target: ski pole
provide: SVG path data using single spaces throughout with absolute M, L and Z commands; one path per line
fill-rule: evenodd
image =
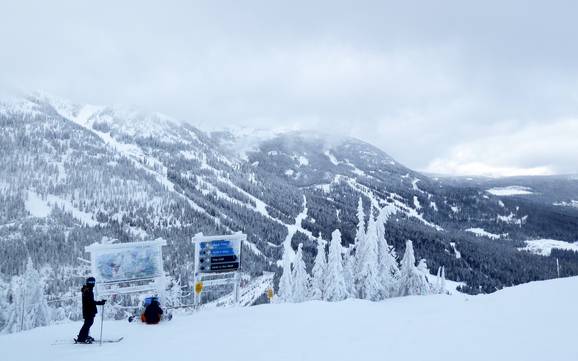
M 102 338 L 103 328 L 104 310 L 104 303 L 101 308 L 101 319 L 100 336 L 100 346 L 102 346 Z

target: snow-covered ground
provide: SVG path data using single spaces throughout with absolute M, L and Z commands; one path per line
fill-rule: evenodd
M 533 193 L 530 188 L 521 186 L 509 186 L 505 187 L 498 187 L 492 188 L 487 190 L 487 192 L 496 196 L 505 196 L 526 195 L 533 194 Z
M 486 231 L 482 228 L 469 228 L 464 231 L 472 233 L 479 237 L 485 237 L 496 240 L 496 239 L 500 239 L 502 237 L 507 237 L 507 234 L 496 234 L 489 232 Z
M 574 207 L 578 208 L 578 200 L 571 200 L 568 202 L 555 202 L 554 205 L 559 206 Z
M 578 252 L 578 242 L 571 243 L 557 240 L 547 239 L 539 239 L 533 240 L 525 241 L 526 245 L 525 247 L 519 249 L 519 250 L 526 251 L 536 254 L 544 256 L 550 256 L 552 249 L 558 249 L 574 251 Z
M 404 360 L 411 361 L 494 360 L 539 360 L 578 361 L 578 349 L 573 331 L 578 323 L 578 314 L 575 310 L 575 301 L 578 297 L 578 277 L 526 284 L 483 296 L 443 295 L 397 298 L 375 303 L 358 300 L 329 303 L 314 301 L 298 304 L 279 304 L 242 308 L 233 308 L 206 310 L 192 315 L 176 315 L 172 321 L 153 326 L 130 324 L 125 321 L 104 321 L 104 335 L 109 338 L 123 336 L 124 340 L 118 344 L 92 345 L 50 345 L 55 339 L 70 339 L 77 333 L 81 323 L 63 324 L 0 337 L 1 360 L 56 360 L 60 361 L 125 360 L 276 360 Z M 93 326 L 93 334 L 98 336 L 99 322 Z

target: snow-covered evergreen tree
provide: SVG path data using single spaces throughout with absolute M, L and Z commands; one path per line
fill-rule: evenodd
M 355 256 L 353 253 L 354 246 L 348 246 L 343 254 L 343 273 L 348 297 L 356 297 L 355 278 Z
M 293 302 L 293 279 L 291 266 L 292 264 L 291 259 L 293 256 L 293 251 L 289 244 L 285 244 L 284 251 L 282 258 L 282 274 L 279 281 L 278 297 L 280 301 L 287 302 Z
M 326 283 L 327 261 L 326 257 L 325 244 L 326 242 L 318 238 L 317 245 L 317 253 L 312 271 L 311 292 L 311 298 L 316 300 L 320 300 L 325 299 Z
M 363 253 L 366 236 L 366 230 L 365 215 L 364 211 L 362 198 L 359 198 L 357 212 L 358 223 L 357 226 L 356 235 L 354 241 L 353 250 L 355 258 L 354 260 L 353 275 L 353 291 L 355 291 L 350 294 L 355 297 L 359 297 L 360 282 L 362 281 L 361 276 L 361 269 L 364 262 L 364 255 Z
M 380 210 L 376 224 L 378 248 L 378 257 L 379 273 L 381 288 L 381 297 L 386 298 L 395 296 L 397 293 L 397 286 L 399 274 L 399 269 L 396 256 L 395 251 L 388 243 L 385 236 L 385 224 L 391 214 L 395 213 L 395 207 L 387 206 Z
M 441 290 L 442 290 L 441 285 L 441 266 L 439 266 L 436 274 L 436 278 L 435 291 L 437 293 L 442 293 Z
M 9 293 L 9 284 L 0 277 L 0 334 L 6 327 L 11 310 L 11 305 L 8 299 Z
M 431 283 L 429 282 L 430 272 L 425 259 L 421 259 L 419 260 L 417 268 L 419 272 L 422 279 L 422 283 L 426 286 L 424 286 L 426 294 L 431 294 L 433 290 L 432 287 Z
M 44 290 L 44 283 L 39 272 L 34 267 L 32 260 L 29 258 L 27 264 L 26 269 L 23 275 L 13 277 L 11 284 L 11 295 L 13 302 L 13 306 L 5 329 L 9 332 L 13 332 L 30 329 L 36 327 L 49 325 L 50 319 L 50 310 L 46 301 Z
M 310 293 L 310 277 L 307 272 L 305 263 L 303 258 L 302 243 L 300 243 L 295 257 L 293 271 L 293 302 L 303 302 L 309 299 Z
M 420 295 L 424 295 L 429 293 L 429 285 L 422 273 L 418 269 L 415 264 L 415 258 L 412 240 L 407 240 L 405 252 L 401 264 L 400 272 L 399 291 L 399 296 Z
M 170 277 L 166 277 L 165 284 L 160 294 L 161 298 L 161 303 L 168 306 L 177 307 L 182 306 L 182 289 L 180 280 L 176 280 L 172 277 L 168 276 Z
M 442 294 L 446 294 L 446 281 L 445 270 L 445 266 L 442 266 L 441 271 L 441 276 L 440 293 Z
M 358 263 L 357 286 L 359 297 L 364 299 L 377 301 L 382 293 L 379 270 L 378 259 L 377 225 L 374 216 L 370 213 L 366 236 L 358 251 L 359 258 L 357 259 Z
M 341 241 L 341 233 L 339 230 L 335 230 L 332 234 L 332 239 L 329 248 L 326 276 L 326 285 L 325 298 L 329 301 L 340 301 L 348 297 L 348 291 L 345 278 L 341 252 L 342 248 Z

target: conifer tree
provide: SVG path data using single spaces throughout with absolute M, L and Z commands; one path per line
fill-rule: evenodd
M 357 276 L 358 293 L 360 298 L 374 301 L 379 299 L 382 291 L 379 272 L 378 259 L 378 253 L 377 230 L 376 222 L 374 217 L 370 211 L 369 222 L 365 239 L 358 251 L 359 258 L 358 259 L 359 270 Z
M 417 269 L 418 269 L 422 282 L 424 285 L 424 292 L 426 292 L 422 294 L 431 294 L 432 292 L 432 286 L 429 281 L 430 273 L 427 263 L 425 259 L 421 259 L 418 263 Z
M 341 242 L 341 233 L 339 230 L 335 230 L 332 234 L 331 242 L 329 248 L 329 252 L 326 276 L 326 287 L 325 298 L 329 301 L 339 301 L 347 298 L 348 292 L 346 282 L 344 275 L 344 268 L 343 268 L 341 251 L 342 247 Z
M 359 198 L 357 213 L 358 222 L 356 234 L 354 242 L 353 251 L 354 257 L 354 265 L 352 273 L 353 275 L 353 291 L 355 291 L 351 294 L 355 297 L 359 297 L 359 291 L 361 287 L 360 283 L 362 282 L 361 275 L 361 269 L 365 261 L 364 258 L 366 231 L 365 215 L 364 211 L 362 197 Z
M 282 274 L 280 278 L 279 283 L 278 296 L 281 301 L 286 302 L 293 302 L 293 279 L 291 266 L 292 264 L 291 259 L 293 256 L 293 251 L 289 244 L 285 244 L 284 248 L 284 252 L 282 258 Z
M 354 246 L 350 246 L 345 249 L 343 260 L 343 273 L 348 297 L 356 297 L 357 293 L 356 294 L 355 281 L 355 256 L 353 253 Z
M 32 260 L 29 257 L 25 272 L 20 276 L 14 276 L 11 283 L 11 294 L 13 301 L 13 306 L 5 329 L 9 332 L 14 332 L 31 329 L 31 328 L 48 325 L 50 321 L 50 310 L 46 301 L 44 290 L 44 283 L 39 273 L 34 267 Z
M 445 270 L 445 266 L 442 266 L 441 271 L 441 282 L 440 293 L 445 294 L 447 293 L 446 288 L 446 281 Z
M 376 224 L 378 248 L 378 257 L 379 273 L 381 288 L 381 297 L 386 298 L 395 296 L 397 293 L 397 283 L 399 275 L 399 268 L 397 262 L 396 255 L 393 247 L 388 244 L 385 235 L 385 224 L 391 214 L 395 213 L 395 207 L 387 206 L 380 210 Z
M 424 283 L 424 278 L 415 265 L 415 258 L 412 241 L 408 240 L 406 243 L 406 248 L 401 264 L 400 272 L 399 291 L 399 296 L 420 295 L 426 295 L 429 291 L 429 286 L 426 279 Z
M 436 280 L 435 291 L 440 294 L 442 293 L 441 278 L 441 266 L 439 266 L 436 275 Z
M 295 257 L 293 271 L 293 302 L 303 302 L 309 299 L 310 293 L 310 277 L 307 272 L 305 263 L 303 258 L 302 243 L 300 243 Z
M 0 277 L 0 334 L 6 327 L 11 310 L 11 305 L 8 299 L 9 295 L 9 285 Z
M 326 283 L 327 264 L 325 248 L 325 241 L 318 239 L 317 242 L 317 253 L 312 271 L 311 294 L 311 298 L 315 300 L 320 300 L 325 299 Z

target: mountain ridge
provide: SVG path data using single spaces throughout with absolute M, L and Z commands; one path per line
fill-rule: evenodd
M 249 235 L 244 254 L 244 272 L 257 275 L 264 271 L 276 271 L 282 245 L 288 238 L 294 248 L 303 242 L 307 265 L 311 266 L 318 238 L 328 239 L 334 229 L 341 228 L 345 246 L 353 241 L 357 221 L 355 214 L 358 200 L 362 198 L 367 215 L 371 208 L 392 205 L 398 213 L 387 225 L 387 238 L 401 255 L 406 238 L 413 239 L 418 256 L 425 258 L 433 269 L 445 264 L 449 278 L 467 283 L 466 292 L 491 292 L 504 286 L 555 276 L 554 257 L 560 258 L 568 275 L 578 274 L 575 256 L 569 252 L 546 257 L 519 251 L 525 240 L 545 238 L 571 242 L 578 233 L 578 211 L 572 207 L 556 206 L 555 202 L 572 202 L 571 195 L 578 186 L 569 179 L 563 200 L 545 185 L 544 192 L 554 194 L 534 199 L 528 196 L 498 197 L 485 191 L 493 184 L 480 182 L 471 184 L 427 177 L 400 164 L 382 150 L 365 142 L 349 137 L 327 139 L 317 134 L 290 131 L 256 134 L 203 131 L 185 122 L 168 120 L 161 116 L 158 124 L 148 127 L 156 118 L 137 111 L 116 111 L 114 107 L 98 107 L 82 113 L 84 107 L 38 96 L 0 106 L 0 118 L 4 171 L 0 173 L 3 207 L 0 211 L 1 272 L 7 277 L 22 272 L 28 254 L 38 266 L 51 265 L 55 278 L 64 265 L 83 275 L 88 269 L 76 259 L 84 257 L 82 247 L 106 237 L 123 242 L 160 237 L 167 238 L 169 245 L 165 259 L 166 270 L 185 287 L 190 286 L 191 237 L 198 232 L 209 234 L 243 231 Z M 46 217 L 31 217 L 30 196 L 50 210 Z M 54 286 L 53 294 L 63 293 L 78 280 L 67 279 Z M 469 229 L 481 229 L 487 233 L 507 236 L 490 241 Z

